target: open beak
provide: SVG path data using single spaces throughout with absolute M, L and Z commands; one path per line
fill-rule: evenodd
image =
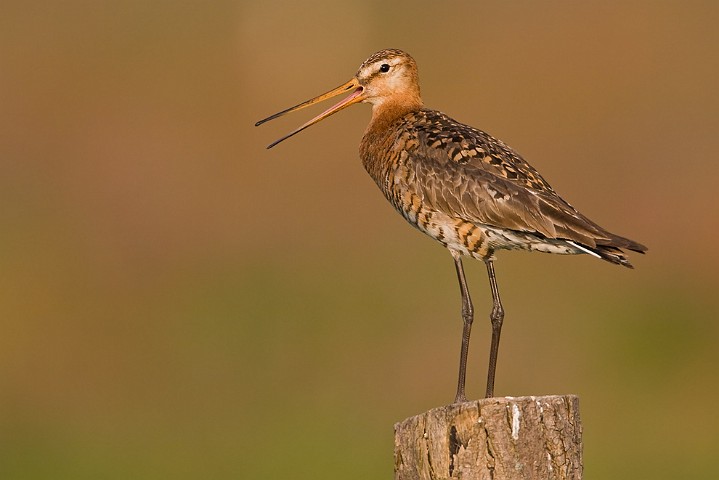
M 363 87 L 359 84 L 358 79 L 354 78 L 346 83 L 328 92 L 270 116 L 257 122 L 254 126 L 257 126 L 291 112 L 302 109 L 324 100 L 347 92 L 352 92 L 349 96 L 320 114 L 290 133 L 270 144 L 267 148 L 271 148 L 290 137 L 294 135 L 337 112 L 353 104 L 363 100 Z

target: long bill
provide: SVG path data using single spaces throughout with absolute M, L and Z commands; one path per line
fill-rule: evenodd
M 349 91 L 353 91 L 350 95 L 341 101 L 310 120 L 295 130 L 272 143 L 267 148 L 269 149 L 307 128 L 337 112 L 353 104 L 363 100 L 363 87 L 359 84 L 358 79 L 354 78 L 346 83 L 328 92 L 277 113 L 257 122 L 254 126 L 257 126 L 291 112 L 305 108 L 314 104 Z

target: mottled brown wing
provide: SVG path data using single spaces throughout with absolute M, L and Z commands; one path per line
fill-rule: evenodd
M 440 112 L 421 110 L 414 122 L 412 147 L 408 152 L 407 164 L 413 166 L 417 177 L 417 183 L 424 202 L 439 210 L 468 221 L 513 230 L 538 234 L 546 238 L 572 240 L 590 247 L 601 245 L 615 245 L 622 237 L 615 236 L 585 217 L 561 198 L 531 165 L 504 143 L 481 131 L 455 121 Z
M 443 165 L 447 163 L 462 165 L 472 165 L 520 187 L 538 191 L 554 193 L 553 189 L 536 170 L 508 145 L 483 131 L 458 122 L 440 112 L 425 109 L 415 113 L 413 129 L 419 144 L 420 153 Z

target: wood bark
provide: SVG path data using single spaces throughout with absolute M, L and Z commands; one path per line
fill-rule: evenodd
M 578 397 L 571 395 L 564 396 L 510 397 L 491 398 L 439 407 L 395 424 L 395 480 L 430 480 L 451 479 L 474 480 L 524 480 L 528 479 L 577 480 L 582 479 L 582 427 L 579 415 Z

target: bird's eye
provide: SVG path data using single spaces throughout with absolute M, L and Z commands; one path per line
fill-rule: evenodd
M 379 71 L 383 73 L 385 73 L 389 71 L 390 69 L 390 65 L 385 63 L 381 65 Z

